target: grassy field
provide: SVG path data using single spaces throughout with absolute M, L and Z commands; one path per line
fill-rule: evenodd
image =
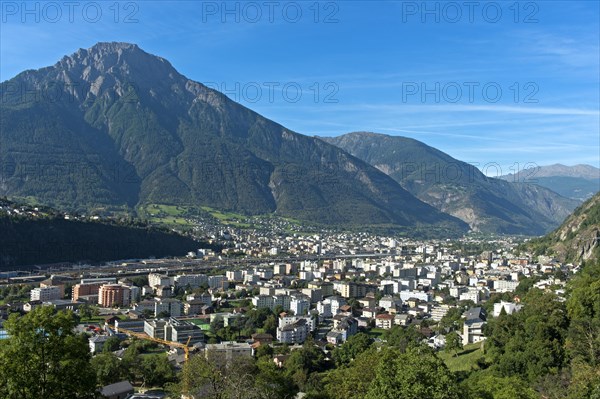
M 209 214 L 216 219 L 218 219 L 222 224 L 229 225 L 241 228 L 247 228 L 251 226 L 250 224 L 241 222 L 241 221 L 247 218 L 243 215 L 231 212 L 224 212 L 208 207 L 204 206 L 200 208 Z
M 188 215 L 190 211 L 187 207 L 161 204 L 149 204 L 138 209 L 138 211 L 142 217 L 146 219 L 151 223 L 168 225 L 179 226 L 191 226 L 192 224 L 185 219 L 184 215 Z
M 450 370 L 454 372 L 459 371 L 468 371 L 475 367 L 477 360 L 485 356 L 481 348 L 481 343 L 477 343 L 466 345 L 462 350 L 458 352 L 458 356 L 454 356 L 454 352 L 448 352 L 442 351 L 438 352 L 438 356 L 443 360 Z
M 386 329 L 378 328 L 372 328 L 368 331 L 368 335 L 372 338 L 381 338 L 381 337 L 385 331 L 387 331 Z

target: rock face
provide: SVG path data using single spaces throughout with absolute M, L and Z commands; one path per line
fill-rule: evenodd
M 575 261 L 588 260 L 592 259 L 596 260 L 600 259 L 600 192 L 579 207 L 575 211 L 559 228 L 543 239 L 550 242 L 549 252 L 556 255 L 560 258 L 566 260 Z
M 35 198 L 60 207 L 88 208 L 97 206 L 132 207 L 147 203 L 194 204 L 251 214 L 272 213 L 327 224 L 417 226 L 432 227 L 463 232 L 469 227 L 458 219 L 443 213 L 416 198 L 384 173 L 340 149 L 321 140 L 296 133 L 232 101 L 222 94 L 181 75 L 165 59 L 148 54 L 135 45 L 126 43 L 99 43 L 93 47 L 65 57 L 53 66 L 33 71 L 26 71 L 1 84 L 2 104 L 0 160 L 4 166 L 0 172 L 0 195 Z
M 353 155 L 369 163 L 390 176 L 417 197 L 442 211 L 457 217 L 468 223 L 473 230 L 485 232 L 514 234 L 537 235 L 543 234 L 558 226 L 580 202 L 562 197 L 548 189 L 537 185 L 524 183 L 512 183 L 502 180 L 487 177 L 472 165 L 455 159 L 440 151 L 414 139 L 363 132 L 357 132 L 336 137 L 323 139 L 347 151 Z

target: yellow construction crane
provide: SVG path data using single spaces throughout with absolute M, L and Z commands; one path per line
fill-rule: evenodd
M 108 327 L 114 331 L 122 332 L 128 335 L 141 339 L 156 342 L 168 346 L 181 348 L 184 350 L 185 358 L 184 358 L 186 363 L 189 358 L 189 344 L 192 337 L 188 336 L 187 342 L 184 344 L 174 341 L 170 341 L 152 337 L 144 333 L 140 333 L 125 329 L 120 327 L 116 328 L 115 326 L 108 324 L 104 324 Z

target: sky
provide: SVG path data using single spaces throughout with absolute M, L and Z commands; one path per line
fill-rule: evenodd
M 557 163 L 600 165 L 600 2 L 596 1 L 308 1 L 70 1 L 40 2 L 0 1 L 0 82 L 11 78 L 24 70 L 53 65 L 63 56 L 102 41 L 134 42 L 144 50 L 169 60 L 179 73 L 223 92 L 231 98 L 296 132 L 308 135 L 335 136 L 354 131 L 368 131 L 414 138 L 474 165 L 490 176 L 513 173 L 524 168 Z

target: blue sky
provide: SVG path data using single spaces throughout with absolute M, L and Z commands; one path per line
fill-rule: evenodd
M 368 131 L 413 137 L 465 161 L 475 163 L 489 175 L 511 172 L 526 165 L 571 164 L 585 163 L 600 166 L 600 60 L 599 1 L 474 2 L 398 1 L 313 1 L 199 2 L 190 1 L 92 2 L 26 2 L 1 1 L 0 38 L 0 80 L 7 80 L 21 71 L 51 65 L 65 55 L 102 41 L 136 42 L 143 50 L 167 58 L 183 75 L 225 92 L 233 99 L 295 131 L 309 135 L 333 136 L 353 131 Z

